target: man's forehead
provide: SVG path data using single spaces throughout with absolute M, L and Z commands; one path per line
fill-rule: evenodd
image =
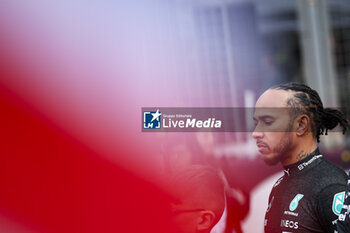
M 285 107 L 283 108 L 255 108 L 254 115 L 254 119 L 257 120 L 261 120 L 276 119 L 282 116 L 288 115 L 289 113 L 287 108 Z
M 291 97 L 293 96 L 293 92 L 289 91 L 281 90 L 270 89 L 270 90 L 265 91 L 259 98 L 256 103 L 255 107 L 258 108 L 283 108 L 287 107 L 287 100 Z

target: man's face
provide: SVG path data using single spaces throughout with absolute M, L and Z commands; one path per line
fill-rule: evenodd
M 256 126 L 252 135 L 255 140 L 260 153 L 263 155 L 263 159 L 267 164 L 272 165 L 282 161 L 288 153 L 293 148 L 293 139 L 291 129 L 290 114 L 286 104 L 287 99 L 292 96 L 291 92 L 280 90 L 268 90 L 263 93 L 257 101 L 255 106 L 254 119 Z

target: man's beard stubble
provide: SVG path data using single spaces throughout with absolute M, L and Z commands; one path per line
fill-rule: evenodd
M 291 149 L 292 145 L 292 136 L 290 132 L 288 130 L 283 137 L 280 140 L 277 147 L 272 150 L 272 153 L 276 156 L 269 157 L 271 158 L 263 157 L 264 162 L 268 165 L 275 165 L 280 162 L 281 162 Z

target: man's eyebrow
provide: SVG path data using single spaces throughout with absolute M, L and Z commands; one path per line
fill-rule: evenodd
M 274 119 L 276 118 L 270 115 L 261 115 L 263 116 L 258 116 L 258 119 L 264 121 L 262 120 L 270 119 Z M 257 118 L 255 117 L 253 117 L 253 120 L 257 121 Z

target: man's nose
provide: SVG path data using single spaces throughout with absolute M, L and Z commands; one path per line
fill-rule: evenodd
M 252 137 L 255 139 L 262 138 L 263 134 L 263 132 L 260 132 L 255 129 L 252 134 Z

